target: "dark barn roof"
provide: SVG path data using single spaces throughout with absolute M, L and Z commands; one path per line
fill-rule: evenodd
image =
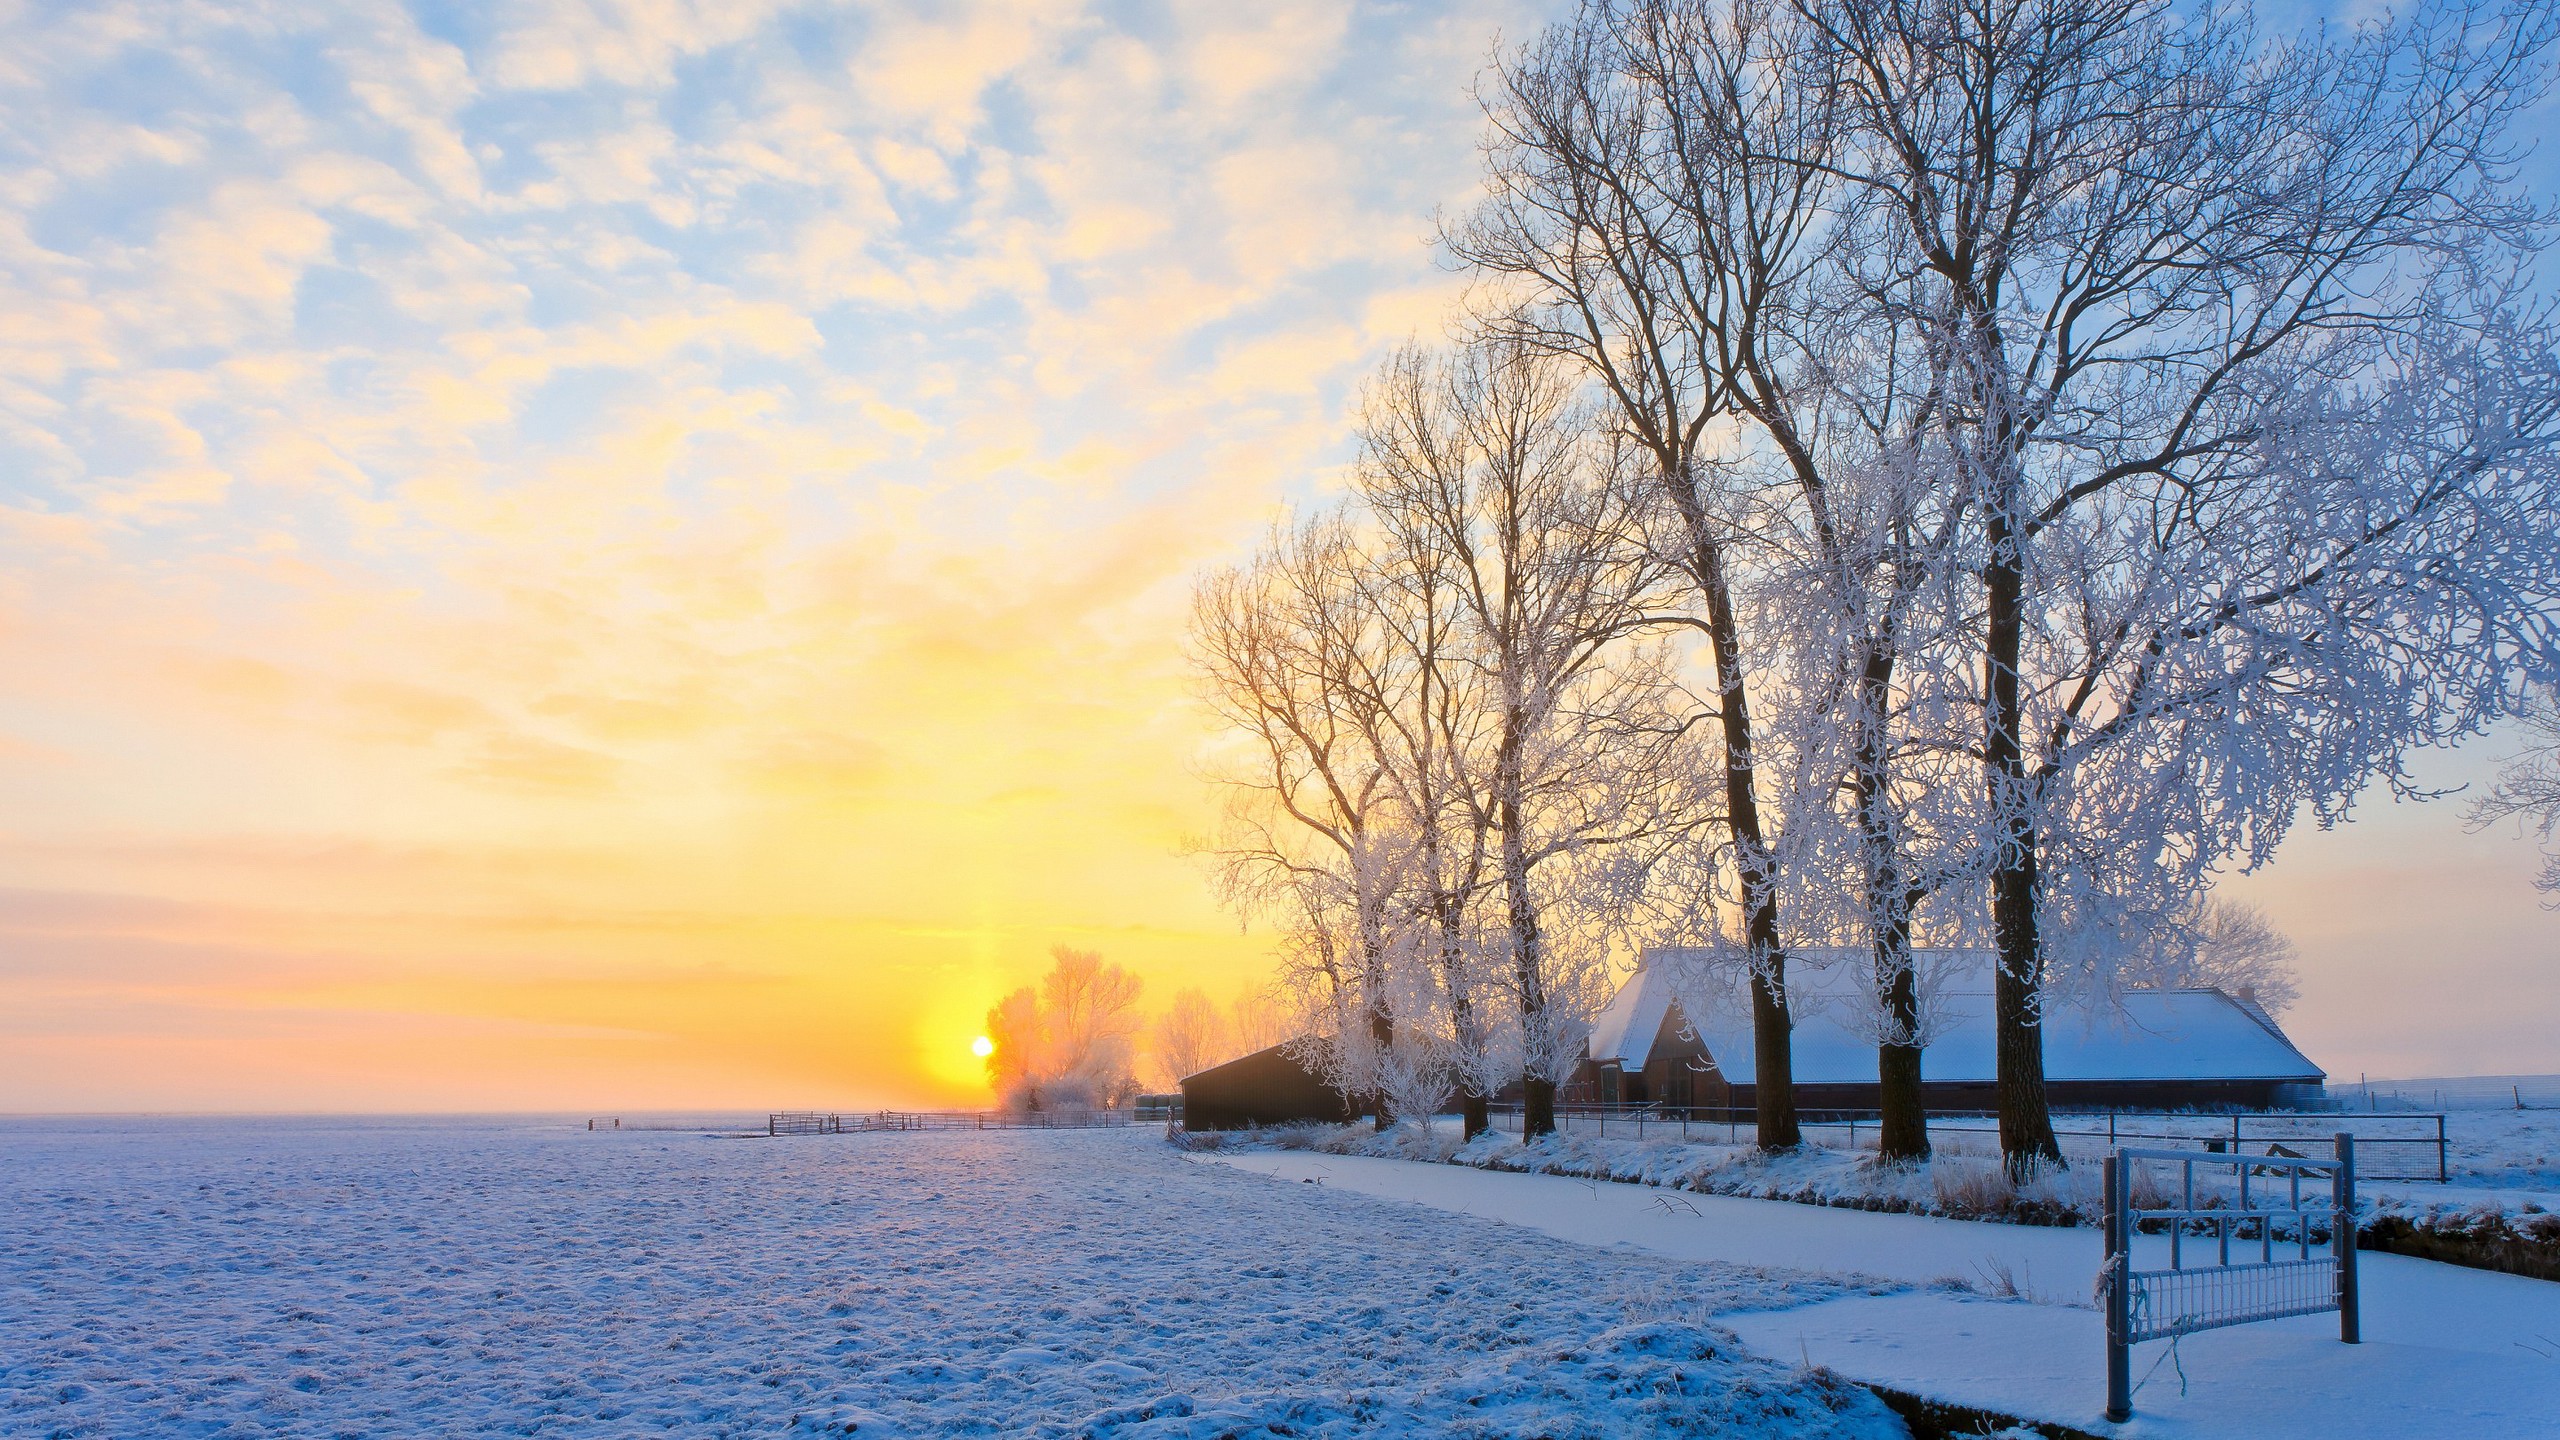
M 1288 1054 L 1283 1043 L 1187 1076 L 1180 1082 L 1184 1100 L 1184 1127 L 1196 1130 L 1216 1130 L 1307 1121 L 1344 1122 L 1354 1117 L 1343 1097 Z

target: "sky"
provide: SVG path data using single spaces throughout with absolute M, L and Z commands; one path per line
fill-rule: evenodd
M 1061 943 L 1096 949 L 1141 974 L 1155 1003 L 1190 984 L 1225 999 L 1259 983 L 1268 938 L 1221 913 L 1184 845 L 1214 814 L 1195 762 L 1208 734 L 1178 649 L 1190 576 L 1245 551 L 1279 508 L 1336 484 L 1358 379 L 1401 339 L 1435 332 L 1461 286 L 1431 248 L 1432 214 L 1469 198 L 1478 121 L 1467 87 L 1501 34 L 1533 33 L 1538 4 L 810 4 L 605 0 L 434 6 L 98 3 L 0 9 L 0 1110 L 567 1110 L 980 1103 L 979 1017 Z M 2464 830 L 2457 801 L 2364 807 L 2354 826 L 2291 840 L 2270 872 L 2237 881 L 2304 949 L 2296 1038 L 2336 1075 L 2560 1071 L 2560 917 L 2537 907 L 2529 841 Z M 2424 767 L 2446 785 L 2489 774 L 2496 737 Z

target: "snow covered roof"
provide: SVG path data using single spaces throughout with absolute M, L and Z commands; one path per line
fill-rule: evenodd
M 1595 1020 L 1587 1050 L 1594 1063 L 1618 1063 L 1629 1069 L 1642 1069 L 1674 1001 L 1672 978 L 1662 967 L 1642 965 L 1628 978 Z
M 2047 1078 L 2056 1081 L 2248 1080 L 2318 1083 L 2325 1073 L 2299 1050 L 2262 1008 L 2209 988 L 2167 991 L 2124 991 L 2111 1002 L 2090 1003 L 2049 996 L 2044 1039 Z M 1795 1079 L 1801 1084 L 1871 1083 L 1876 1079 L 1874 1033 L 1860 1020 L 1866 1009 L 1861 964 L 1792 965 L 1789 986 L 1796 1017 L 1792 1047 Z M 1982 951 L 1937 951 L 1917 956 L 1931 1028 L 1923 1063 L 1930 1082 L 1989 1082 L 1996 1078 L 1990 956 Z M 1683 1009 L 1709 1052 L 1738 1081 L 1747 1080 L 1752 1044 L 1747 993 L 1730 969 L 1698 969 L 1678 963 L 1699 952 L 1657 951 L 1628 983 L 1642 980 L 1667 1003 L 1676 977 L 1692 993 Z M 1645 1031 L 1628 1066 L 1640 1065 L 1653 1032 Z M 1851 958 L 1828 952 L 1798 957 L 1808 962 Z

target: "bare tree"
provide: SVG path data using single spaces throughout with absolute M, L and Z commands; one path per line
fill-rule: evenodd
M 1169 1086 L 1178 1086 L 1183 1079 L 1230 1057 L 1228 1017 L 1196 987 L 1178 992 L 1150 1030 L 1155 1066 Z
M 2546 684 L 2531 693 L 2517 712 L 2527 740 L 2523 750 L 2511 759 L 2493 788 L 2475 803 L 2469 815 L 2475 829 L 2512 818 L 2528 825 L 2545 844 L 2545 862 L 2537 881 L 2538 888 L 2560 896 L 2560 851 L 2549 847 L 2560 832 L 2560 690 Z
M 1440 670 L 1462 670 L 1438 690 L 1462 702 L 1432 716 L 1443 789 L 1435 809 L 1461 808 L 1466 821 L 1460 846 L 1479 869 L 1487 852 L 1500 906 L 1500 975 L 1516 1018 L 1528 1135 L 1552 1130 L 1555 1087 L 1579 1060 L 1590 1019 L 1606 998 L 1609 958 L 1602 865 L 1636 865 L 1715 816 L 1694 785 L 1698 769 L 1689 720 L 1664 647 L 1636 642 L 1663 625 L 1672 576 L 1648 541 L 1644 492 L 1629 483 L 1619 453 L 1580 401 L 1580 370 L 1517 340 L 1491 339 L 1437 353 L 1410 349 L 1392 360 L 1366 397 L 1357 488 L 1422 596 L 1451 598 L 1460 624 L 1443 632 Z M 1464 953 L 1456 935 L 1442 929 L 1440 953 Z M 1588 912 L 1562 928 L 1554 922 L 1567 904 Z
M 2296 947 L 2257 906 L 2201 895 L 2171 923 L 2162 925 L 2127 961 L 2122 982 L 2129 988 L 2161 990 L 2212 987 L 2262 1007 L 2271 1015 L 2280 1015 L 2297 1001 Z
M 1249 992 L 1238 997 L 1229 1008 L 1226 1016 L 1227 1034 L 1231 1037 L 1227 1059 L 1257 1052 L 1282 1043 L 1289 1038 L 1286 1019 L 1279 1006 L 1259 992 Z
M 1211 572 L 1195 586 L 1190 647 L 1204 697 L 1227 722 L 1231 746 L 1218 776 L 1229 799 L 1224 827 L 1209 847 L 1223 893 L 1241 912 L 1274 918 L 1284 929 L 1282 987 L 1307 1019 L 1306 1058 L 1347 1096 L 1377 1100 L 1379 1065 L 1394 1043 L 1390 966 L 1393 920 L 1410 848 L 1382 743 L 1389 713 L 1404 708 L 1416 667 L 1389 625 L 1386 587 L 1344 515 L 1327 512 L 1279 529 L 1248 566 Z
M 1817 89 L 1771 80 L 1787 59 L 1759 5 L 1591 3 L 1525 50 L 1500 59 L 1485 93 L 1488 199 L 1443 235 L 1450 252 L 1493 282 L 1489 328 L 1520 343 L 1572 358 L 1593 376 L 1679 523 L 1678 552 L 1689 574 L 1714 676 L 1712 717 L 1721 745 L 1723 831 L 1740 907 L 1739 938 L 1752 981 L 1757 1137 L 1766 1149 L 1801 1143 L 1794 1105 L 1778 821 L 1765 788 L 1767 734 L 1753 725 L 1752 685 L 1763 654 L 1746 633 L 1738 592 L 1773 495 L 1802 499 L 1813 473 L 1788 384 L 1784 317 L 1823 245 L 1831 100 Z M 1747 415 L 1782 455 L 1776 475 L 1726 464 L 1727 423 Z
M 2271 43 L 2237 10 L 2184 11 L 2163 0 L 1798 0 L 1857 130 L 1842 169 L 1901 219 L 1901 243 L 1875 260 L 1879 281 L 1941 355 L 1950 391 L 1941 433 L 1979 529 L 1983 855 L 1995 943 L 2002 1144 L 2014 1173 L 2060 1162 L 2044 1100 L 2040 1022 L 2044 989 L 2057 963 L 2082 982 L 2231 853 L 2261 861 L 2299 809 L 2334 819 L 2369 778 L 2394 779 L 2405 748 L 2475 730 L 2546 638 L 2552 579 L 2549 454 L 2555 407 L 2550 335 L 2525 299 L 2519 261 L 2541 245 L 2541 215 L 2508 188 L 2503 127 L 2537 93 L 2552 14 L 2435 9 L 2343 37 Z

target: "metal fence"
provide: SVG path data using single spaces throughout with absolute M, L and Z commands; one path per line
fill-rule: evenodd
M 2096 1161 L 2129 1141 L 2198 1146 L 2209 1151 L 2320 1146 L 2341 1129 L 2356 1136 L 2366 1179 L 2445 1181 L 2450 1170 L 2446 1114 L 2405 1112 L 2362 1115 L 2309 1112 L 2206 1113 L 2111 1110 L 2054 1113 L 2055 1134 L 2068 1159 Z M 1748 1108 L 1651 1105 L 1560 1104 L 1555 1108 L 1559 1131 L 1636 1139 L 1669 1138 L 1747 1143 L 1756 1139 L 1756 1112 Z M 1879 1110 L 1799 1110 L 1799 1122 L 1808 1139 L 1848 1149 L 1873 1148 L 1881 1135 Z M 1927 1123 L 1933 1141 L 1976 1136 L 1996 1147 L 1999 1126 L 1993 1117 L 1970 1111 L 1931 1113 Z M 1522 1107 L 1515 1103 L 1488 1107 L 1495 1128 L 1518 1134 L 1522 1128 Z
M 2104 1164 L 2106 1258 L 2100 1280 L 2107 1335 L 2107 1419 L 2119 1423 L 2132 1416 L 2131 1346 L 2146 1341 L 2177 1338 L 2213 1328 L 2337 1310 L 2343 1343 L 2360 1341 L 2354 1213 L 2357 1141 L 2350 1133 L 2336 1133 L 2331 1157 L 2262 1156 L 2126 1147 L 2107 1157 Z M 2141 1233 L 2166 1233 L 2168 1268 L 2139 1268 L 2133 1246 Z M 2213 1181 L 2225 1170 L 2236 1180 L 2236 1194 Z M 2199 1200 L 2197 1168 L 2208 1171 L 2208 1184 Z M 2158 1183 L 2162 1168 L 2175 1176 L 2174 1188 Z

